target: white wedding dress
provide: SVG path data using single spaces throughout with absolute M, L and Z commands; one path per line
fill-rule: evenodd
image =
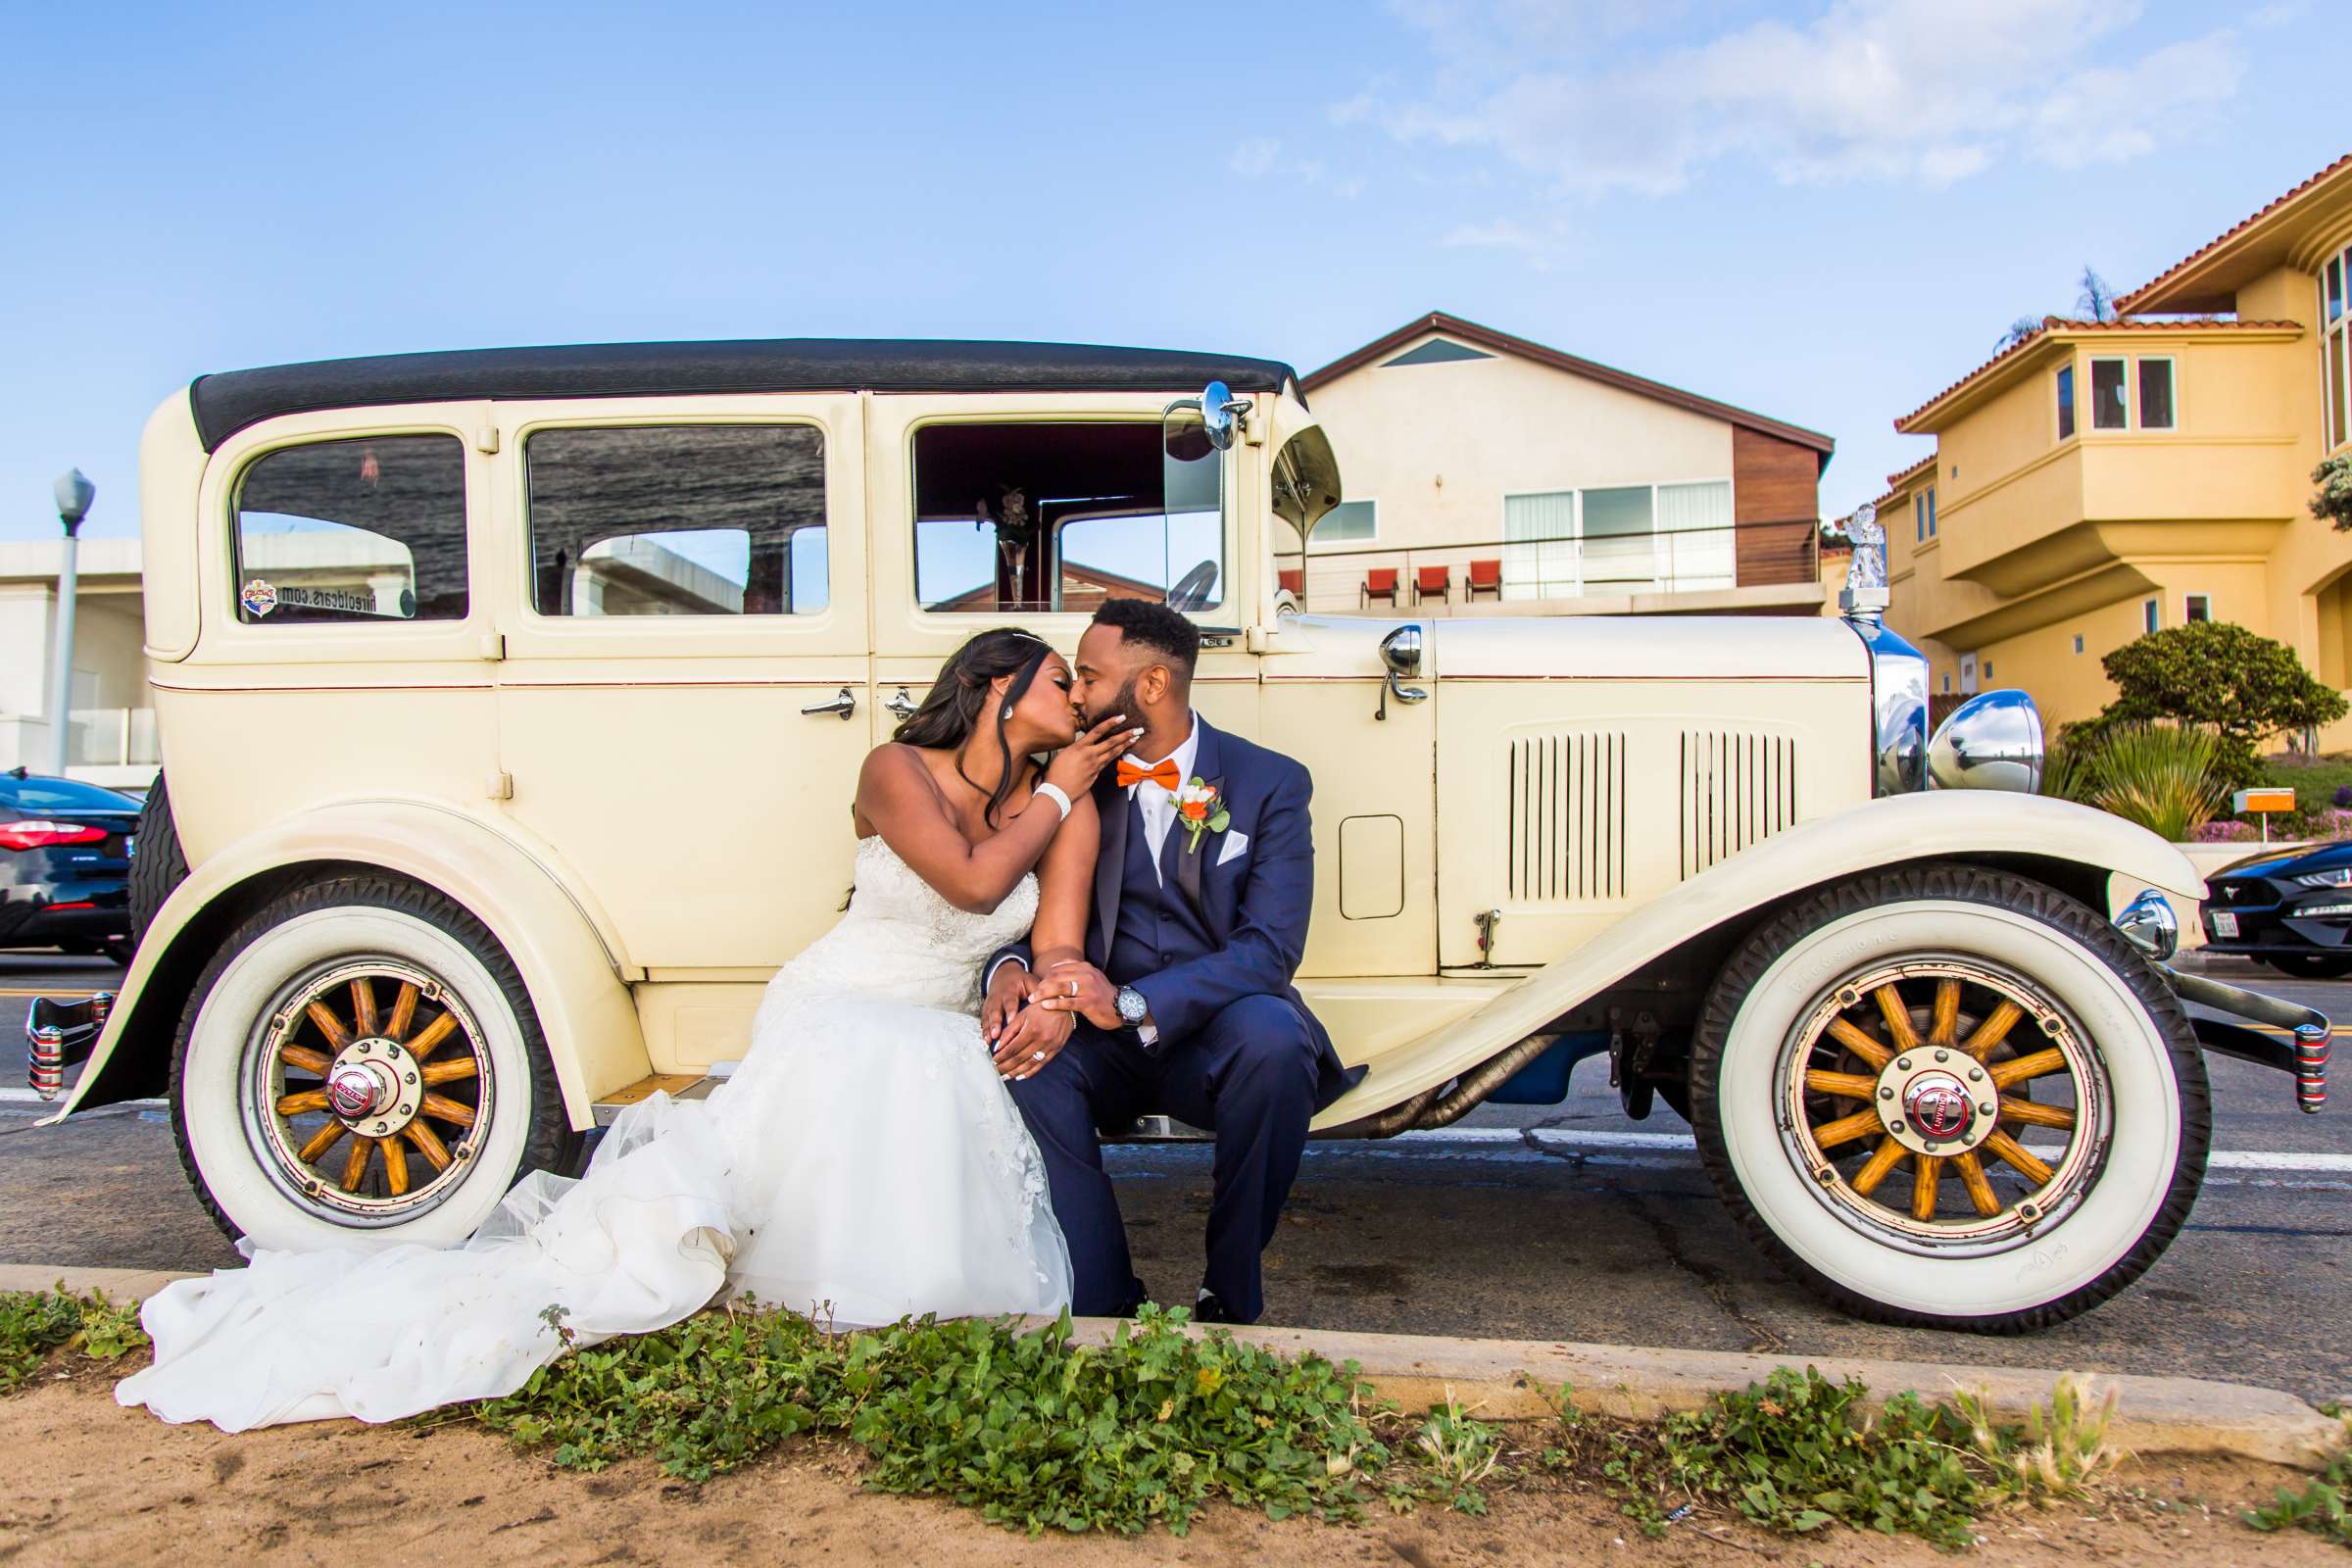
M 742 1066 L 704 1102 L 654 1099 L 622 1111 L 581 1178 L 526 1176 L 466 1244 L 250 1252 L 250 1266 L 175 1283 L 147 1302 L 141 1318 L 154 1343 L 154 1365 L 119 1384 L 117 1398 L 174 1422 L 209 1420 L 225 1431 L 342 1415 L 378 1422 L 513 1392 L 563 1347 L 555 1319 L 583 1343 L 670 1325 L 722 1297 L 743 1296 L 849 1325 L 876 1325 L 913 1314 L 1058 1313 L 1070 1298 L 1067 1249 L 1049 1206 L 1043 1162 L 994 1066 L 975 1018 L 979 967 L 991 952 L 1029 930 L 1038 901 L 1029 876 L 990 914 L 957 911 L 876 836 L 860 842 L 851 909 L 768 984 Z

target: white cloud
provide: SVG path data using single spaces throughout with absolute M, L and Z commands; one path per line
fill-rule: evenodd
M 1232 172 L 1246 178 L 1259 178 L 1269 173 L 1275 169 L 1282 145 L 1277 139 L 1266 137 L 1249 137 L 1237 144 L 1229 159 L 1229 167 Z
M 1807 21 L 1761 20 L 1698 40 L 1656 41 L 1656 13 L 1639 13 L 1648 33 L 1632 37 L 1583 5 L 1539 6 L 1532 0 L 1410 0 L 1396 7 L 1407 23 L 1429 33 L 1432 69 L 1426 87 L 1406 95 L 1382 82 L 1330 111 L 1335 125 L 1371 122 L 1401 142 L 1492 149 L 1558 191 L 1670 193 L 1717 160 L 1749 160 L 1789 183 L 1872 179 L 1939 186 L 1972 176 L 2002 159 L 2028 158 L 2065 169 L 2132 159 L 2186 131 L 2237 89 L 2244 64 L 2230 30 L 2133 52 L 2126 36 L 2139 20 L 2136 5 L 2109 0 L 1838 0 Z

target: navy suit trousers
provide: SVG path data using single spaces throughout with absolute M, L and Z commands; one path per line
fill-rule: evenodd
M 1203 1284 L 1239 1322 L 1253 1322 L 1264 1308 L 1259 1264 L 1298 1168 L 1318 1093 L 1318 1044 L 1301 1010 L 1285 997 L 1258 994 L 1232 1002 L 1197 1032 L 1148 1055 L 1132 1033 L 1106 1033 L 1082 1020 L 1064 1051 L 1035 1076 L 1007 1086 L 1037 1142 L 1047 1168 L 1053 1205 L 1068 1244 L 1074 1270 L 1072 1311 L 1079 1315 L 1123 1315 L 1143 1298 L 1143 1285 L 1134 1273 L 1115 1192 L 1102 1164 L 1097 1129 L 1115 1134 L 1145 1113 L 1164 1113 L 1216 1134 Z

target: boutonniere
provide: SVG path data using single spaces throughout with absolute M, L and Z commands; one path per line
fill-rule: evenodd
M 1187 854 L 1198 854 L 1202 834 L 1207 831 L 1223 832 L 1229 824 L 1229 814 L 1216 788 L 1197 776 L 1174 792 L 1178 816 L 1189 836 Z

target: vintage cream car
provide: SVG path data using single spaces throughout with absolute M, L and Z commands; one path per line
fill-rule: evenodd
M 658 1090 L 696 1094 L 741 1050 L 764 980 L 832 919 L 851 877 L 853 779 L 953 649 L 978 627 L 1018 620 L 1067 650 L 1106 595 L 1163 596 L 1203 626 L 1197 703 L 1218 724 L 1290 752 L 1314 773 L 1317 900 L 1298 981 L 1364 1080 L 1318 1120 L 1327 1136 L 1378 1137 L 1449 1123 L 1489 1097 L 1558 1099 L 1574 1059 L 1605 1053 L 1633 1115 L 1659 1097 L 1691 1120 L 1707 1169 L 1763 1250 L 1849 1310 L 1889 1320 L 2015 1330 L 2082 1311 L 2137 1276 L 2177 1234 L 2198 1191 L 2209 1140 L 2203 1044 L 2294 1069 L 2316 1103 L 2325 1020 L 2169 971 L 2172 897 L 2195 901 L 2203 884 L 2179 852 L 2114 817 L 2033 796 L 2039 724 L 2015 693 L 1978 700 L 1928 744 L 1925 662 L 1873 621 L 1867 574 L 1850 619 L 1321 616 L 1291 613 L 1273 564 L 1341 498 L 1332 453 L 1285 365 L 1234 357 L 1025 344 L 802 340 L 480 351 L 289 366 L 202 377 L 155 413 L 142 445 L 147 646 L 166 767 L 140 835 L 140 946 L 119 996 L 35 1012 L 32 1080 L 51 1095 L 86 1056 L 65 1111 L 168 1092 L 187 1171 L 223 1227 L 267 1245 L 466 1235 L 522 1171 L 572 1163 L 600 1115 Z M 2184 997 L 2268 1026 L 2189 1018 Z

